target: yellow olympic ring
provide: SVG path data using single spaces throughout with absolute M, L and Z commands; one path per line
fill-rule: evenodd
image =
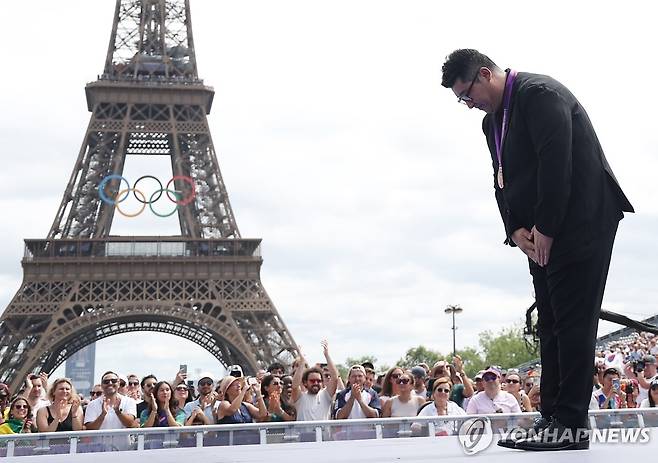
M 135 217 L 141 214 L 144 210 L 146 206 L 146 199 L 144 194 L 140 190 L 133 188 L 128 188 L 119 192 L 116 197 L 120 197 L 124 193 L 128 193 L 131 191 L 140 195 L 142 199 L 142 205 L 138 212 L 133 214 L 124 213 L 119 206 L 119 202 L 115 202 L 115 209 L 122 215 L 126 217 L 131 218 Z

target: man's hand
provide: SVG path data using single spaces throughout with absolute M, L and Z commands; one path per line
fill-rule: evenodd
M 360 384 L 353 384 L 352 387 L 351 391 L 351 395 L 354 399 L 356 401 L 360 404 L 361 404 L 363 400 L 361 395 L 362 389 L 362 388 Z
M 537 258 L 535 250 L 535 244 L 533 241 L 532 233 L 524 228 L 518 228 L 511 236 L 512 240 L 519 248 L 523 252 L 533 261 L 537 263 Z
M 531 238 L 534 243 L 534 246 L 537 259 L 536 260 L 537 264 L 544 267 L 548 264 L 550 256 L 551 249 L 553 242 L 553 238 L 547 236 L 542 234 L 541 232 L 537 230 L 536 226 L 533 226 L 531 233 Z

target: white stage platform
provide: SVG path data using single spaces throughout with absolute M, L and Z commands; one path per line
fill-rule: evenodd
M 651 441 L 644 444 L 615 444 L 593 443 L 588 451 L 528 452 L 500 448 L 494 442 L 486 449 L 472 456 L 464 454 L 457 437 L 412 438 L 298 443 L 197 448 L 182 448 L 69 455 L 50 455 L 7 458 L 3 461 L 9 461 L 62 463 L 66 462 L 93 463 L 113 462 L 120 458 L 122 463 L 153 461 L 160 463 L 177 462 L 230 463 L 264 462 L 273 463 L 284 462 L 289 463 L 306 462 L 319 463 L 448 462 L 473 460 L 495 463 L 523 462 L 544 463 L 599 463 L 607 461 L 644 461 L 658 454 L 658 428 L 651 428 Z

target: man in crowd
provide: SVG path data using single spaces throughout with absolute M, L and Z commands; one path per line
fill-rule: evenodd
M 624 369 L 628 378 L 637 379 L 639 386 L 639 393 L 637 399 L 637 406 L 639 407 L 643 400 L 648 398 L 648 393 L 652 381 L 658 378 L 656 361 L 656 357 L 652 355 L 646 355 L 641 358 L 640 364 L 644 364 L 644 368 L 643 371 L 634 371 L 634 370 L 631 364 L 627 364 Z
M 621 389 L 621 380 L 619 371 L 615 368 L 607 368 L 604 372 L 603 377 L 602 388 L 595 390 L 592 394 L 592 400 L 590 404 L 590 409 L 611 409 L 626 408 L 626 400 L 624 392 Z
M 154 375 L 150 374 L 142 378 L 140 383 L 142 391 L 143 400 L 137 404 L 136 408 L 136 412 L 137 422 L 139 422 L 139 418 L 141 415 L 142 411 L 147 410 L 149 405 L 151 401 L 151 397 L 153 389 L 157 383 L 157 379 Z
M 483 392 L 476 394 L 469 400 L 466 412 L 470 415 L 475 414 L 510 413 L 522 413 L 518 402 L 513 395 L 505 391 L 501 390 L 500 375 L 499 371 L 493 368 L 486 369 L 482 376 L 484 384 L 484 388 Z
M 267 371 L 269 373 L 275 376 L 281 377 L 285 375 L 285 370 L 284 366 L 280 363 L 279 362 L 275 362 L 268 366 Z
M 363 366 L 359 365 L 355 365 L 350 368 L 348 379 L 349 381 L 349 386 L 338 394 L 336 398 L 335 408 L 336 412 L 336 419 L 378 418 L 381 414 L 381 402 L 376 392 L 372 389 L 365 389 L 365 370 Z
M 213 424 L 214 422 L 213 408 L 217 402 L 218 394 L 213 390 L 214 380 L 210 376 L 206 376 L 199 379 L 197 385 L 198 385 L 199 395 L 198 399 L 187 403 L 184 408 L 186 422 L 194 414 L 194 418 L 192 424 Z
M 131 398 L 137 402 L 141 401 L 140 386 L 140 382 L 138 377 L 134 374 L 130 374 L 127 378 L 128 382 L 127 383 L 126 395 Z
M 85 425 L 87 430 L 110 429 L 118 429 L 136 427 L 135 420 L 137 414 L 135 401 L 118 393 L 119 384 L 119 377 L 115 372 L 108 371 L 101 376 L 101 386 L 103 390 L 103 395 L 91 401 L 87 407 L 84 419 Z
M 373 369 L 369 367 L 365 367 L 366 377 L 365 387 L 368 388 L 373 388 L 375 382 L 376 376 L 376 371 Z
M 427 374 L 425 369 L 422 366 L 418 365 L 411 369 L 411 373 L 413 377 L 414 381 L 414 387 L 411 394 L 427 399 L 427 389 L 425 383 L 425 379 Z
M 50 405 L 50 401 L 45 398 L 48 386 L 48 377 L 47 373 L 43 372 L 38 375 L 31 374 L 26 381 L 26 386 L 22 395 L 26 397 L 31 407 L 33 417 L 35 417 L 38 410 L 43 407 Z
M 306 362 L 302 354 L 296 359 L 296 369 L 293 378 L 291 400 L 297 411 L 297 421 L 309 421 L 328 420 L 330 416 L 332 402 L 337 386 L 338 371 L 330 356 L 327 340 L 322 342 L 323 351 L 330 374 L 330 379 L 326 382 L 324 382 L 321 368 L 315 367 L 304 371 L 304 366 Z M 302 383 L 306 391 L 302 391 Z

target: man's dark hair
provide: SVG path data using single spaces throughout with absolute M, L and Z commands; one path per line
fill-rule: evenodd
M 101 375 L 101 380 L 106 376 L 110 374 L 117 376 L 117 379 L 119 375 L 116 373 L 112 371 L 107 371 Z
M 448 88 L 452 88 L 458 78 L 463 82 L 467 82 L 472 80 L 480 68 L 486 67 L 492 70 L 498 69 L 498 66 L 487 56 L 474 49 L 459 49 L 452 52 L 447 58 L 442 67 L 442 86 Z
M 619 371 L 617 368 L 611 367 L 609 368 L 607 368 L 604 372 L 603 377 L 615 375 L 616 376 L 621 376 Z
M 140 385 L 143 389 L 144 387 L 144 385 L 147 380 L 152 378 L 153 379 L 157 382 L 157 377 L 152 374 L 151 374 L 142 378 Z
M 285 372 L 285 368 L 281 363 L 275 362 L 268 366 L 267 371 L 269 373 L 276 369 L 280 369 Z
M 308 381 L 308 378 L 311 373 L 315 373 L 319 374 L 322 379 L 322 369 L 315 367 L 308 369 L 304 371 L 302 378 L 302 382 L 305 383 Z

